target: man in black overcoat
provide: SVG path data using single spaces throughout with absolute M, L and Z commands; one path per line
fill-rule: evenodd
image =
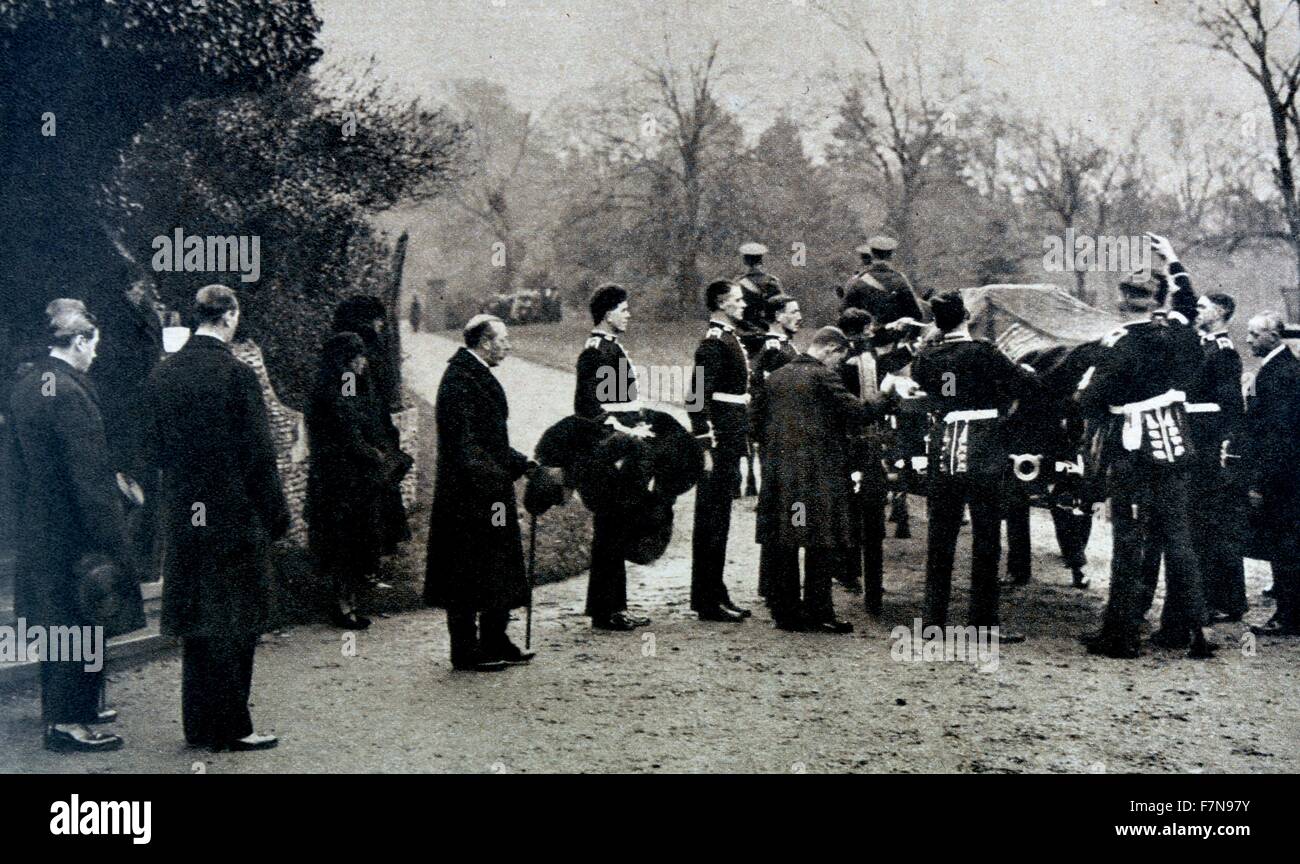
M 237 750 L 269 749 L 277 744 L 275 736 L 255 734 L 248 706 L 257 637 L 267 629 L 273 542 L 284 535 L 291 524 L 262 393 L 255 371 L 233 355 L 229 347 L 241 319 L 235 292 L 221 285 L 208 285 L 196 293 L 196 331 L 183 348 L 160 364 L 150 379 L 151 433 L 147 459 L 161 474 L 161 508 L 164 537 L 164 571 L 161 631 L 182 641 L 182 710 L 185 739 L 191 746 Z
M 424 593 L 425 603 L 447 609 L 452 667 L 462 671 L 492 671 L 529 662 L 535 652 L 522 651 L 506 635 L 511 610 L 527 604 L 528 593 L 515 488 L 515 481 L 538 466 L 509 445 L 507 396 L 491 370 L 507 356 L 511 345 L 505 324 L 496 316 L 480 314 L 470 319 L 464 330 L 465 345 L 452 356 L 436 396 L 437 460 Z
M 139 586 L 129 566 L 120 494 L 115 483 L 96 392 L 86 375 L 95 358 L 99 335 L 93 318 L 79 303 L 55 309 L 49 320 L 50 352 L 16 382 L 10 404 L 14 436 L 12 454 L 15 489 L 20 502 L 14 611 L 30 627 L 104 627 L 104 636 L 112 636 L 145 626 Z M 119 736 L 89 731 L 85 725 L 112 721 L 117 712 L 101 710 L 102 658 L 99 668 L 88 672 L 89 658 L 45 658 L 40 664 L 42 712 L 47 749 L 94 752 L 117 749 L 123 744 Z M 78 563 L 90 555 L 107 556 L 124 576 L 112 585 L 123 613 L 116 622 L 97 620 L 79 599 Z
M 847 566 L 848 550 L 859 545 L 848 445 L 850 430 L 878 418 L 878 396 L 866 402 L 846 390 L 838 371 L 849 350 L 849 340 L 834 326 L 818 330 L 807 351 L 770 375 L 754 403 L 755 435 L 763 446 L 766 460 L 756 522 L 756 539 L 762 546 L 769 569 L 767 603 L 779 629 L 838 633 L 851 632 L 852 625 L 836 619 L 831 596 L 831 582 L 834 571 Z M 805 548 L 805 577 L 801 593 L 798 549 Z
M 1281 339 L 1285 324 L 1280 314 L 1271 311 L 1250 319 L 1247 336 L 1252 353 L 1264 359 L 1247 391 L 1243 460 L 1252 506 L 1259 514 L 1258 525 L 1269 535 L 1264 539 L 1270 554 L 1277 611 L 1263 627 L 1251 627 L 1258 635 L 1300 636 L 1300 361 Z

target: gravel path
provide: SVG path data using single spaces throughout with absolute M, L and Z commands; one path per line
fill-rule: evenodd
M 1261 639 L 1253 652 L 1240 649 L 1240 624 L 1216 628 L 1225 650 L 1212 662 L 1199 663 L 1162 651 L 1128 662 L 1087 657 L 1074 638 L 1095 624 L 1105 594 L 1109 547 L 1106 525 L 1098 525 L 1089 550 L 1094 588 L 1076 592 L 1055 556 L 1050 521 L 1034 513 L 1035 583 L 1004 596 L 1005 620 L 1031 641 L 1001 649 L 994 671 L 961 661 L 899 662 L 891 656 L 893 625 L 910 625 L 920 605 L 924 545 L 924 509 L 914 501 L 914 539 L 886 541 L 886 610 L 880 623 L 868 621 L 855 599 L 836 589 L 837 608 L 858 627 L 852 637 L 817 636 L 776 632 L 763 612 L 741 625 L 702 624 L 687 610 L 692 495 L 678 499 L 675 539 L 660 562 L 628 570 L 631 602 L 655 618 L 652 627 L 629 634 L 594 633 L 581 613 L 585 577 L 539 589 L 534 633 L 540 656 L 532 666 L 483 676 L 449 671 L 444 614 L 427 609 L 382 620 L 354 639 L 324 626 L 301 627 L 263 640 L 254 677 L 254 716 L 259 728 L 283 736 L 277 751 L 213 755 L 184 748 L 179 723 L 179 659 L 175 655 L 111 674 L 110 692 L 128 746 L 118 753 L 91 757 L 50 755 L 38 747 L 38 705 L 33 692 L 0 694 L 0 770 L 53 772 L 698 771 L 787 772 L 878 771 L 913 772 L 1294 772 L 1300 769 L 1300 712 L 1297 707 L 1300 643 Z M 571 410 L 572 376 L 512 358 L 499 370 L 512 407 L 511 430 L 517 447 L 528 451 L 546 425 Z M 727 571 L 734 598 L 757 606 L 753 498 L 736 502 Z M 423 333 L 408 342 L 407 381 L 430 400 L 453 342 Z M 1267 618 L 1272 604 L 1260 597 L 1268 569 L 1250 562 L 1251 621 Z M 953 621 L 965 611 L 965 580 L 958 575 Z M 965 533 L 957 572 L 968 566 Z M 522 620 L 511 631 L 522 640 Z

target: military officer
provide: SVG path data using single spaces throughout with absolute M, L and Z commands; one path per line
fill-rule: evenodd
M 925 319 L 924 307 L 907 277 L 893 265 L 892 258 L 898 241 L 888 236 L 875 236 L 866 246 L 871 261 L 846 287 L 842 304 L 843 308 L 861 308 L 870 313 L 879 326 L 887 325 L 901 318 L 911 318 L 918 321 Z
M 989 341 L 972 338 L 967 327 L 967 312 L 959 291 L 943 293 L 932 301 L 933 319 L 943 338 L 937 343 L 924 347 L 913 365 L 913 377 L 930 399 L 933 417 L 928 458 L 929 516 L 925 597 L 923 619 L 926 625 L 946 626 L 954 555 L 965 507 L 969 506 L 972 526 L 972 547 L 970 625 L 980 627 L 1000 626 L 998 569 L 1001 552 L 1001 516 L 999 503 L 1002 480 L 1009 461 L 1001 430 L 1011 403 L 1036 391 L 1037 377 L 1025 367 L 1018 366 Z M 1001 643 L 1023 642 L 1023 636 L 1000 631 Z
M 1180 612 L 1176 629 L 1157 631 L 1152 642 L 1163 647 L 1190 648 L 1189 657 L 1211 657 L 1214 647 L 1202 633 L 1207 619 L 1189 512 L 1189 487 L 1194 451 L 1185 409 L 1186 393 L 1194 388 L 1202 363 L 1201 343 L 1191 323 L 1196 314 L 1196 301 L 1189 277 L 1166 238 L 1148 233 L 1153 252 L 1164 260 L 1164 270 L 1150 279 L 1131 279 L 1121 283 L 1120 312 L 1144 314 L 1143 318 L 1123 325 L 1103 340 L 1105 350 L 1081 383 L 1080 404 L 1086 416 L 1099 426 L 1102 461 L 1110 493 L 1113 540 L 1111 589 L 1101 631 L 1087 641 L 1089 653 L 1129 659 L 1139 655 L 1138 628 L 1142 617 L 1142 562 L 1152 549 L 1164 549 L 1168 600 Z M 1171 310 L 1161 309 L 1169 298 Z
M 872 292 L 884 292 L 885 288 L 868 273 L 873 261 L 870 244 L 863 244 L 856 247 L 856 251 L 860 258 L 861 266 L 847 281 L 844 285 L 836 289 L 837 296 L 842 302 L 856 289 L 860 289 L 867 296 L 873 296 Z M 853 308 L 865 308 L 859 306 Z
M 641 420 L 636 371 L 618 338 L 626 331 L 631 318 L 627 289 L 615 284 L 606 284 L 597 288 L 590 299 L 589 308 L 595 325 L 577 360 L 574 412 L 579 416 L 608 427 L 618 434 L 638 438 L 654 437 L 648 426 Z M 598 506 L 593 509 L 593 535 L 586 612 L 596 629 L 625 631 L 650 624 L 650 618 L 630 613 L 627 608 L 626 569 L 618 511 Z
M 747 306 L 741 286 L 729 280 L 717 280 L 706 287 L 706 300 L 710 316 L 708 328 L 694 355 L 695 370 L 687 400 L 692 431 L 704 450 L 705 474 L 696 487 L 692 557 L 691 607 L 703 621 L 736 622 L 750 616 L 750 612 L 733 604 L 723 580 L 733 493 L 739 482 L 739 460 L 746 454 L 748 434 L 749 372 L 747 356 L 737 332 Z
M 752 358 L 762 349 L 768 329 L 768 323 L 766 319 L 767 301 L 782 292 L 782 285 L 779 279 L 765 270 L 763 266 L 764 257 L 769 251 L 765 245 L 749 241 L 738 248 L 746 271 L 732 280 L 742 289 L 746 307 L 742 321 L 737 327 L 742 343 Z
M 1215 620 L 1240 621 L 1247 610 L 1244 569 L 1244 544 L 1247 521 L 1247 497 L 1234 471 L 1226 470 L 1234 440 L 1239 441 L 1244 415 L 1244 403 L 1241 396 L 1242 359 L 1225 329 L 1235 310 L 1235 298 L 1222 292 L 1199 297 L 1197 326 L 1201 333 L 1202 361 L 1199 376 L 1186 397 L 1192 441 L 1197 451 L 1192 480 L 1192 498 L 1199 503 L 1192 510 L 1193 533 L 1208 610 Z

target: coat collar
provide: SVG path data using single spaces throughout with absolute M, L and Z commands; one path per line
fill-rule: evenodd
M 1285 343 L 1281 343 L 1268 354 L 1264 357 L 1261 363 L 1261 369 L 1282 352 L 1289 350 Z
M 229 353 L 231 350 L 229 344 L 215 337 L 204 334 L 193 334 L 186 342 L 181 351 L 223 351 Z

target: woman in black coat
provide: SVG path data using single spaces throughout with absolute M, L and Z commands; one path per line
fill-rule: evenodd
M 369 366 L 368 377 L 372 418 L 385 435 L 387 450 L 400 454 L 400 436 L 390 413 L 401 404 L 401 376 L 392 356 L 390 341 L 392 337 L 387 329 L 389 317 L 382 300 L 372 295 L 358 295 L 343 299 L 335 310 L 332 329 L 336 333 L 351 332 L 362 338 Z M 383 555 L 396 552 L 398 544 L 410 539 L 411 535 L 400 489 L 400 481 L 406 472 L 402 471 L 389 479 L 378 502 Z M 404 455 L 408 470 L 413 461 Z
M 82 637 L 83 657 L 45 657 L 40 664 L 42 709 L 47 749 L 94 752 L 119 749 L 123 740 L 119 736 L 89 731 L 86 725 L 112 721 L 117 712 L 101 710 L 103 655 L 89 656 L 95 649 L 103 652 L 103 639 L 145 626 L 139 586 L 129 566 L 120 493 L 111 466 L 97 395 L 85 374 L 94 360 L 99 334 L 93 319 L 80 304 L 55 310 L 50 317 L 51 351 L 22 376 L 11 395 L 15 492 L 22 505 L 15 592 L 16 612 L 29 628 L 75 628 Z M 103 564 L 97 570 L 114 576 L 110 581 L 90 579 L 85 575 L 97 561 Z M 84 634 L 92 627 L 103 628 L 88 646 Z M 94 599 L 87 589 L 97 583 L 104 592 Z
M 389 476 L 399 468 L 399 459 L 393 454 L 383 429 L 375 422 L 367 370 L 368 362 L 364 343 L 356 333 L 336 333 L 326 341 L 316 381 L 306 412 L 310 454 L 307 507 L 310 546 L 319 570 L 329 577 L 333 592 L 332 621 L 346 629 L 364 629 L 371 621 L 357 612 L 357 593 L 378 566 L 383 543 L 380 504 Z

